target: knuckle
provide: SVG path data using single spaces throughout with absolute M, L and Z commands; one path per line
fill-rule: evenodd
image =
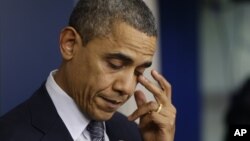
M 174 106 L 171 110 L 171 116 L 173 119 L 177 119 L 176 118 L 177 111 L 175 107 Z
M 172 110 L 174 114 L 177 114 L 177 109 L 173 106 L 172 105 Z
M 172 86 L 169 82 L 168 84 L 167 82 L 166 87 L 171 90 L 172 88 Z
M 148 104 L 148 108 L 152 110 L 156 109 L 157 107 L 157 106 L 156 102 L 152 101 L 151 100 Z
M 154 89 L 154 84 L 152 82 L 148 84 L 148 86 L 150 89 Z
M 169 110 L 172 114 L 176 114 L 177 113 L 177 109 L 175 107 L 175 105 L 174 107 L 171 103 L 171 105 L 167 106 L 168 112 Z

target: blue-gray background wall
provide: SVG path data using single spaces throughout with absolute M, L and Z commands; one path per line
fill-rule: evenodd
M 2 114 L 8 111 L 31 95 L 46 79 L 50 71 L 58 66 L 60 62 L 60 57 L 58 43 L 58 36 L 62 27 L 67 24 L 67 19 L 72 8 L 73 4 L 72 0 L 64 0 L 63 2 L 60 0 L 1 0 L 1 24 L 0 28 L 1 42 L 1 94 L 1 114 Z
M 58 43 L 58 36 L 62 27 L 67 24 L 67 20 L 74 4 L 74 0 L 0 0 L 0 59 L 1 63 L 0 74 L 1 79 L 0 84 L 0 115 L 2 115 L 29 97 L 46 79 L 51 70 L 57 68 L 60 62 L 60 57 Z M 173 101 L 177 108 L 178 112 L 176 135 L 176 141 L 200 141 L 200 100 L 198 83 L 197 40 L 197 16 L 198 10 L 196 0 L 183 1 L 169 0 L 160 0 L 160 18 L 162 61 L 162 71 L 164 74 L 173 85 Z
M 198 2 L 195 0 L 160 0 L 160 15 L 161 23 L 160 23 L 162 63 L 161 65 L 163 73 L 171 83 L 173 88 L 173 102 L 177 109 L 176 134 L 175 141 L 200 141 L 201 137 L 200 138 L 201 129 L 200 124 L 201 110 L 201 99 L 198 80 L 199 73 L 198 66 L 198 25 L 199 27 L 198 20 Z

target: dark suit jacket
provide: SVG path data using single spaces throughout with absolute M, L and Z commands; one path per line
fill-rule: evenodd
M 36 91 L 32 97 L 8 113 L 0 118 L 0 141 L 73 141 L 71 136 L 63 122 L 59 116 L 52 102 L 44 85 Z M 125 116 L 117 112 L 110 120 L 106 122 L 107 133 L 109 137 L 110 141 L 116 141 L 120 140 L 129 141 L 142 141 L 137 125 L 133 122 L 128 121 Z

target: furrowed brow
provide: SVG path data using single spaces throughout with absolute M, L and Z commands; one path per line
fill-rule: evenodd
M 105 56 L 107 57 L 105 58 L 110 59 L 118 59 L 126 63 L 127 64 L 133 64 L 134 60 L 133 62 L 133 59 L 126 55 L 121 53 L 111 53 Z M 152 64 L 152 63 L 153 62 L 149 61 L 147 62 L 146 62 L 138 66 L 139 67 L 145 68 L 149 68 Z

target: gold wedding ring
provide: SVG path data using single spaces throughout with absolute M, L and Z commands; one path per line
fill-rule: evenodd
M 160 104 L 156 111 L 156 113 L 159 113 L 160 112 L 162 108 L 162 104 Z

